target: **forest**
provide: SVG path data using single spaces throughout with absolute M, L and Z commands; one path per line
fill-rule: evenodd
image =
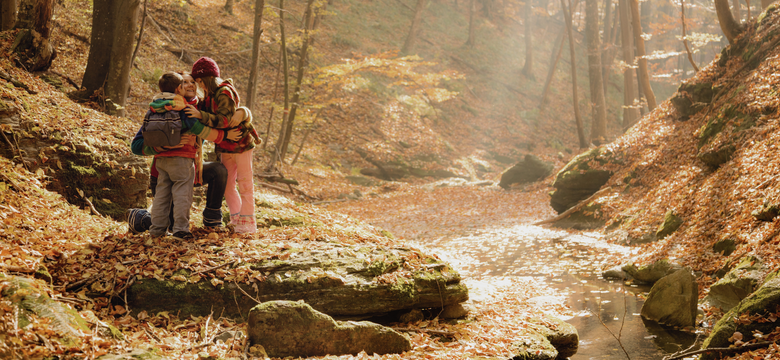
M 774 156 L 779 140 L 780 11 L 770 0 L 657 1 L 653 0 L 0 0 L 0 353 L 3 359 L 260 359 L 270 358 L 417 359 L 780 359 L 780 255 L 780 157 Z

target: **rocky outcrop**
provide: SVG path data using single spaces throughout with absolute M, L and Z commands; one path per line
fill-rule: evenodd
M 641 316 L 646 319 L 658 322 L 666 325 L 683 327 L 690 326 L 694 326 L 697 313 L 698 291 L 698 286 L 695 278 L 690 269 L 685 268 L 677 271 L 670 275 L 664 277 L 654 284 L 641 310 Z
M 126 146 L 121 153 L 101 141 L 88 137 L 76 138 L 71 134 L 56 132 L 47 133 L 32 121 L 23 119 L 19 108 L 0 99 L 0 125 L 7 125 L 7 136 L 16 139 L 14 147 L 4 146 L 0 148 L 0 155 L 12 160 L 19 155 L 31 172 L 41 169 L 55 180 L 49 182 L 49 189 L 63 195 L 70 203 L 86 207 L 86 199 L 91 198 L 95 208 L 102 214 L 118 219 L 124 218 L 125 209 L 146 207 L 146 191 L 148 186 L 149 172 L 145 159 L 132 154 Z M 113 133 L 115 140 L 129 143 L 130 139 L 118 133 Z
M 247 326 L 250 345 L 258 344 L 263 346 L 269 357 L 303 357 L 333 355 L 357 354 L 363 351 L 369 354 L 380 354 L 401 353 L 412 349 L 409 339 L 392 329 L 370 322 L 338 322 L 303 302 L 283 301 L 263 302 L 250 310 Z
M 577 353 L 579 342 L 579 338 L 577 330 L 574 326 L 558 318 L 544 315 L 541 319 L 531 319 L 531 326 L 534 330 L 543 335 L 558 352 L 558 358 L 568 358 Z
M 650 264 L 638 267 L 633 264 L 623 265 L 622 270 L 636 280 L 642 283 L 653 284 L 664 277 L 680 270 L 681 268 L 678 264 L 672 263 L 664 259 L 665 260 L 660 260 Z
M 596 148 L 579 155 L 569 162 L 557 175 L 552 185 L 555 189 L 551 194 L 551 205 L 556 212 L 561 213 L 592 195 L 602 187 L 609 179 L 613 173 L 606 170 L 593 169 L 589 164 L 592 160 L 599 163 L 606 163 L 611 161 L 611 154 L 605 148 Z
M 747 256 L 740 263 L 710 287 L 710 291 L 704 301 L 724 311 L 730 310 L 756 289 L 765 274 L 761 261 L 757 258 L 753 256 Z
M 546 162 L 531 154 L 525 155 L 524 160 L 519 162 L 507 170 L 502 174 L 499 186 L 505 189 L 509 188 L 513 184 L 521 184 L 534 182 L 545 178 L 551 174 L 554 166 L 550 163 Z
M 670 210 L 664 215 L 664 221 L 659 226 L 657 230 L 655 235 L 657 239 L 662 239 L 676 231 L 683 223 L 683 219 L 677 215 L 674 211 Z
M 670 99 L 672 104 L 679 113 L 681 122 L 689 119 L 691 115 L 695 114 L 703 109 L 712 102 L 714 92 L 712 83 L 708 82 L 695 84 L 684 82 L 678 87 L 677 93 Z
M 742 342 L 747 342 L 755 337 L 753 332 L 757 330 L 764 334 L 768 334 L 776 330 L 777 324 L 773 322 L 760 322 L 756 321 L 746 322 L 736 322 L 741 315 L 749 317 L 757 315 L 765 317 L 774 312 L 777 305 L 780 301 L 780 276 L 772 272 L 760 288 L 741 301 L 738 305 L 734 307 L 717 322 L 709 336 L 702 344 L 702 349 L 727 347 L 732 344 L 729 340 L 736 331 L 743 334 Z M 702 354 L 702 360 L 716 359 L 718 354 Z
M 185 316 L 193 315 L 206 316 L 213 312 L 236 318 L 243 316 L 256 304 L 255 300 L 262 302 L 281 300 L 304 301 L 315 309 L 332 316 L 349 317 L 364 317 L 417 308 L 437 308 L 466 301 L 468 297 L 468 289 L 460 281 L 460 275 L 450 268 L 447 264 L 411 249 L 401 248 L 386 249 L 366 246 L 350 246 L 334 244 L 317 250 L 297 251 L 291 248 L 284 258 L 248 263 L 234 263 L 232 268 L 243 268 L 263 274 L 262 281 L 255 279 L 249 283 L 224 282 L 215 284 L 205 279 L 191 282 L 185 281 L 195 277 L 185 271 L 181 271 L 179 280 L 147 278 L 137 281 L 127 289 L 127 300 L 130 306 L 138 311 L 146 310 L 150 312 L 167 311 Z M 414 267 L 404 262 L 408 257 L 426 259 L 422 266 Z

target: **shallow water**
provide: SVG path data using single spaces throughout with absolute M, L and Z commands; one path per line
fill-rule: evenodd
M 580 338 L 579 351 L 570 359 L 660 359 L 666 355 L 689 347 L 695 341 L 695 335 L 661 326 L 654 322 L 644 321 L 639 314 L 643 301 L 639 295 L 646 295 L 650 288 L 600 279 L 598 272 L 607 255 L 614 253 L 630 255 L 625 247 L 605 245 L 597 238 L 526 225 L 513 226 L 482 231 L 465 237 L 444 238 L 420 244 L 449 262 L 469 281 L 485 281 L 506 276 L 530 276 L 558 291 L 566 300 L 573 311 L 574 316 L 565 320 L 577 328 Z M 471 297 L 479 297 L 480 287 L 470 287 Z M 547 301 L 562 301 L 556 298 Z

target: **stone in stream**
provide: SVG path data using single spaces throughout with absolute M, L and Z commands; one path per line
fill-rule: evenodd
M 353 321 L 339 322 L 328 316 L 315 310 L 305 302 L 281 301 L 272 301 L 259 304 L 250 311 L 247 326 L 250 345 L 261 344 L 270 357 L 301 357 L 334 355 L 357 354 L 363 351 L 369 354 L 378 354 L 401 353 L 412 349 L 411 343 L 407 337 L 390 328 L 366 321 L 358 322 Z
M 737 323 L 736 319 L 746 316 L 761 316 L 768 318 L 770 314 L 774 313 L 777 306 L 780 302 L 780 277 L 776 271 L 768 275 L 764 283 L 755 291 L 726 313 L 715 325 L 709 336 L 702 344 L 702 349 L 729 347 L 732 343 L 730 339 L 735 332 L 739 332 L 743 335 L 742 342 L 748 342 L 754 338 L 754 332 L 758 331 L 764 334 L 769 334 L 777 328 L 777 322 L 746 321 Z M 718 358 L 716 354 L 703 354 L 701 359 L 705 360 Z
M 698 293 L 698 286 L 694 276 L 689 268 L 684 268 L 662 278 L 654 284 L 641 310 L 641 316 L 646 319 L 671 326 L 677 326 L 681 327 L 694 326 L 697 313 Z
M 681 269 L 681 266 L 675 263 L 670 262 L 665 259 L 663 259 L 651 264 L 638 267 L 633 264 L 628 264 L 623 266 L 621 269 L 637 281 L 642 283 L 653 284 L 662 278 L 671 274 Z

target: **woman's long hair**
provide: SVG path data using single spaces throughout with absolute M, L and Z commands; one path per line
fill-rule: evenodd
M 205 76 L 201 78 L 205 88 L 204 91 L 206 96 L 214 96 L 221 83 L 225 82 L 219 77 L 209 76 Z

